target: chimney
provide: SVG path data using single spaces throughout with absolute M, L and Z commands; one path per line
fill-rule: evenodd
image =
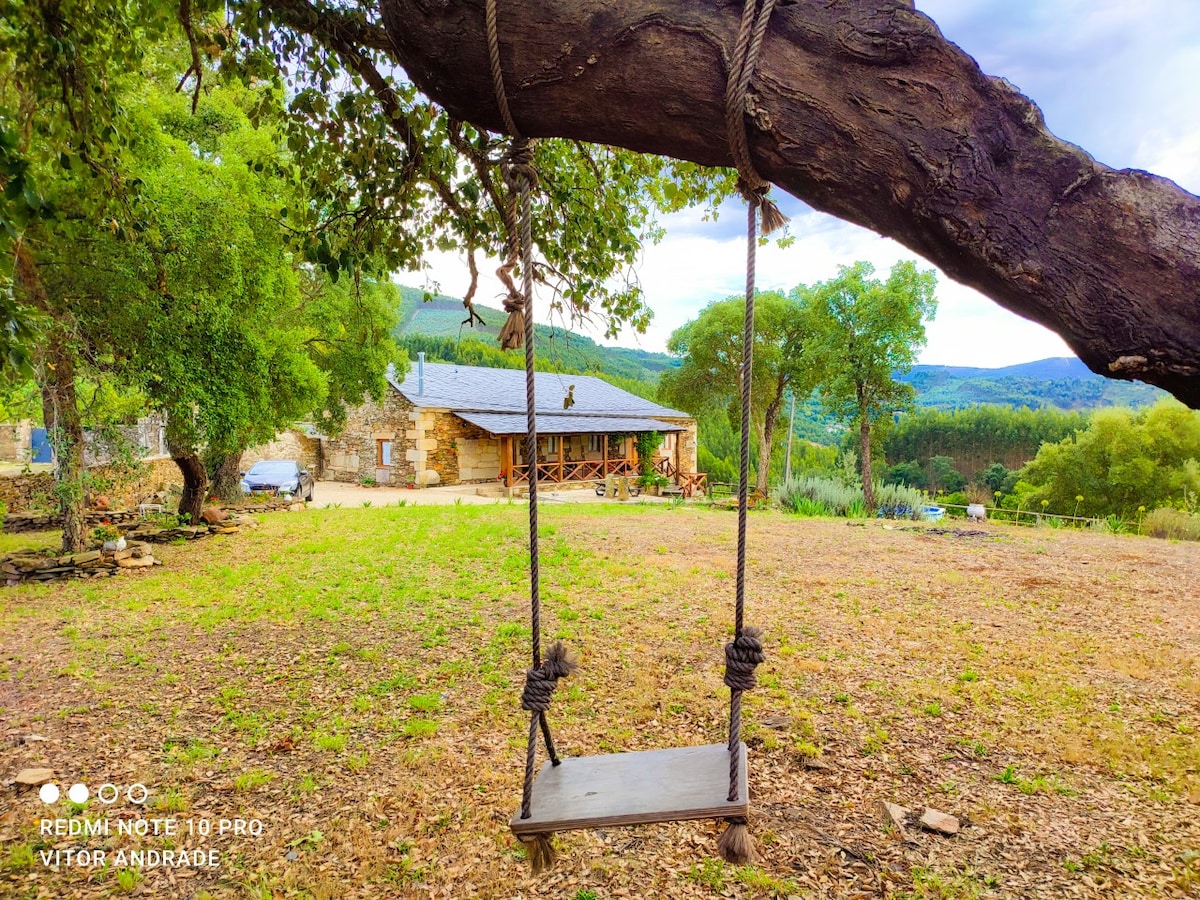
M 417 392 L 418 396 L 423 396 L 423 391 L 424 361 L 425 353 L 421 350 L 418 354 L 417 369 L 418 379 Z

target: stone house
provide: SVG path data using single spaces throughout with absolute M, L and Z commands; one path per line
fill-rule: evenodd
M 402 382 L 389 374 L 389 390 L 381 403 L 368 402 L 350 412 L 345 429 L 337 438 L 321 438 L 322 473 L 326 480 L 404 484 L 418 487 L 472 483 L 498 484 L 511 489 L 529 481 L 529 461 L 525 459 L 525 377 L 523 371 L 417 361 Z M 655 469 L 676 483 L 686 484 L 697 468 L 697 430 L 693 417 L 640 398 L 592 376 L 537 373 L 535 380 L 539 442 L 537 460 L 539 482 L 584 483 L 602 479 L 608 474 L 638 474 L 636 434 L 656 432 L 664 437 L 654 455 Z

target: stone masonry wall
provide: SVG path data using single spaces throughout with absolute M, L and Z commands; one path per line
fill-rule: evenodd
M 469 482 L 494 481 L 500 472 L 499 440 L 482 429 L 467 422 L 447 411 L 437 411 L 432 417 L 432 427 L 424 432 L 428 448 L 425 462 L 426 470 L 435 472 L 439 480 L 428 482 L 448 485 Z
M 13 462 L 21 464 L 28 463 L 31 458 L 32 421 L 25 420 L 17 423 L 0 424 L 0 461 Z
M 658 420 L 683 427 L 687 430 L 678 433 L 679 449 L 679 471 L 693 473 L 698 470 L 698 447 L 697 424 L 693 418 L 678 418 L 656 417 Z
M 384 400 L 378 404 L 367 398 L 362 406 L 350 408 L 345 426 L 338 438 L 325 438 L 321 440 L 321 465 L 322 477 L 327 480 L 358 483 L 368 478 L 381 481 L 378 465 L 378 440 L 391 440 L 393 444 L 390 470 L 387 474 L 391 484 L 404 484 L 416 475 L 416 468 L 405 452 L 412 441 L 405 436 L 412 428 L 410 417 L 414 411 L 413 405 L 396 390 L 389 388 Z
M 182 486 L 182 478 L 178 468 L 170 458 L 160 458 L 144 461 L 139 477 L 131 483 L 119 486 L 107 494 L 112 507 L 116 509 L 136 507 L 137 503 L 155 492 L 168 490 L 173 486 Z M 47 509 L 57 507 L 54 498 L 54 478 L 52 473 L 41 472 L 24 475 L 0 477 L 0 501 L 5 503 L 10 513 L 24 512 L 33 509 Z M 96 466 L 88 470 L 93 474 L 103 476 L 110 472 L 107 466 Z
M 273 459 L 296 460 L 316 477 L 320 477 L 321 448 L 319 439 L 311 438 L 294 428 L 280 433 L 269 443 L 248 449 L 243 454 L 241 465 L 243 472 L 255 463 L 264 459 Z

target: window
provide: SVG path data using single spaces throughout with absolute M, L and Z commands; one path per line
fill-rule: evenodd
M 558 453 L 559 443 L 559 437 L 555 435 L 545 437 L 545 444 L 546 448 L 545 453 L 549 455 Z
M 392 463 L 392 446 L 393 442 L 390 440 L 379 440 L 377 443 L 377 466 L 382 467 L 390 467 Z
M 588 437 L 587 452 L 592 453 L 602 453 L 604 449 L 605 436 L 601 434 L 590 434 Z

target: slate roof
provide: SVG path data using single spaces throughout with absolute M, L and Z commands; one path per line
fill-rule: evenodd
M 519 413 L 521 417 L 520 429 L 493 433 L 524 433 L 525 393 L 525 376 L 523 370 L 480 367 L 426 362 L 424 366 L 423 389 L 419 394 L 417 365 L 412 363 L 404 380 L 399 383 L 390 371 L 387 379 L 415 406 L 448 409 L 454 412 Z M 654 417 L 691 418 L 687 413 L 665 407 L 622 390 L 596 377 L 538 372 L 535 376 L 535 393 L 539 423 L 544 415 L 553 414 L 558 417 L 577 417 L 598 416 L 640 418 Z M 564 411 L 563 400 L 572 384 L 575 404 Z
M 623 416 L 584 416 L 555 413 L 539 413 L 537 417 L 537 429 L 539 434 L 590 434 L 594 433 L 625 434 L 656 431 L 661 433 L 685 430 L 682 426 L 662 422 L 654 419 Z M 522 434 L 526 432 L 527 421 L 524 413 L 488 413 L 456 411 L 458 417 L 494 435 L 507 435 Z

